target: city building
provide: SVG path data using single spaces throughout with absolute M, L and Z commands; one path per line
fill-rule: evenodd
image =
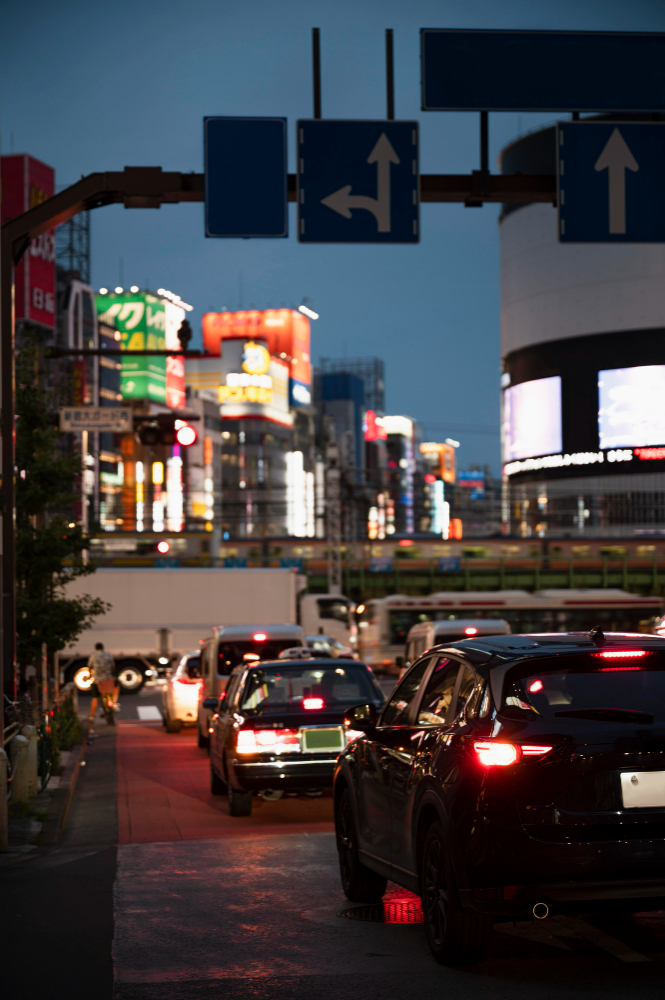
M 201 408 L 212 464 L 192 467 L 193 516 L 206 517 L 213 511 L 212 531 L 219 531 L 222 541 L 247 538 L 314 537 L 316 533 L 316 472 L 315 431 L 312 405 L 309 322 L 298 310 L 274 310 L 210 313 L 203 316 L 204 357 L 186 362 L 187 405 Z M 213 488 L 201 499 L 201 483 Z M 219 461 L 215 456 L 218 435 Z
M 665 325 L 665 245 L 656 243 L 564 244 L 557 242 L 557 211 L 552 205 L 505 205 L 500 219 L 504 501 L 502 519 L 504 532 L 523 536 L 582 535 L 616 536 L 662 532 L 665 521 L 665 357 L 662 345 Z M 555 174 L 557 152 L 554 126 L 519 137 L 501 152 L 502 173 Z M 639 116 L 622 114 L 621 119 L 640 120 Z M 628 198 L 633 175 L 626 175 Z

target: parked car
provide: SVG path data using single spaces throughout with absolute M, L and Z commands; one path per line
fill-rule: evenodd
M 594 631 L 590 633 L 497 636 L 438 646 L 416 660 L 378 717 L 372 703 L 349 710 L 344 724 L 364 734 L 343 749 L 336 770 L 334 789 L 336 830 L 343 890 L 350 899 L 366 902 L 380 900 L 388 878 L 421 896 L 428 940 L 434 956 L 442 963 L 475 963 L 485 956 L 493 920 L 520 920 L 584 908 L 651 910 L 665 908 L 665 640 L 654 636 Z
M 281 651 L 289 647 L 304 646 L 304 632 L 301 626 L 292 624 L 248 624 L 231 626 L 220 626 L 212 628 L 211 633 L 201 644 L 201 666 L 204 683 L 201 690 L 198 712 L 198 746 L 208 747 L 208 732 L 211 713 L 205 709 L 203 703 L 206 698 L 218 699 L 226 687 L 233 668 L 257 660 L 275 659 Z
M 286 791 L 313 795 L 331 787 L 336 757 L 357 734 L 342 725 L 345 710 L 360 702 L 370 704 L 377 712 L 383 704 L 383 695 L 369 667 L 355 660 L 313 658 L 308 659 L 280 660 L 240 666 L 233 670 L 227 687 L 220 700 L 206 699 L 204 706 L 209 710 L 217 709 L 211 721 L 210 758 L 211 792 L 217 795 L 228 794 L 228 809 L 231 816 L 245 816 L 251 814 L 253 794 L 259 793 L 266 799 L 280 798 Z
M 200 693 L 203 683 L 201 672 L 201 656 L 199 650 L 185 654 L 182 658 L 176 669 L 164 684 L 162 692 L 162 712 L 167 732 L 179 732 L 183 725 L 196 725 Z

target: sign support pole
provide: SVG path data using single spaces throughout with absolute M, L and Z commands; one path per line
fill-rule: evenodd
M 321 119 L 321 74 L 320 51 L 320 28 L 312 28 L 312 35 L 313 80 L 313 119 Z
M 393 29 L 386 29 L 386 76 L 387 98 L 387 120 L 393 121 L 395 116 L 394 107 L 394 63 L 393 40 Z

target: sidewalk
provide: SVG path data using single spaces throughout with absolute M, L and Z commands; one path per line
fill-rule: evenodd
M 11 862 L 0 868 L 0 939 L 3 943 L 2 996 L 22 996 L 27 988 L 33 997 L 74 998 L 94 995 L 95 1000 L 110 1000 L 112 993 L 113 884 L 115 879 L 117 826 L 115 759 L 115 730 L 102 727 L 84 753 L 59 846 L 35 845 L 35 850 L 15 853 Z M 44 840 L 59 829 L 63 810 L 50 811 L 42 832 Z M 65 799 L 71 787 L 63 777 L 51 797 Z M 72 760 L 81 748 L 75 748 L 66 769 L 73 774 Z

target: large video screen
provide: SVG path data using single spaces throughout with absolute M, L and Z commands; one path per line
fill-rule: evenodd
M 661 445 L 665 444 L 665 364 L 642 366 L 598 371 L 599 408 L 598 412 L 599 434 L 599 448 L 604 449 Z
M 562 452 L 561 409 L 561 376 L 553 376 L 516 384 L 505 389 L 503 404 L 503 426 L 504 462 L 558 453 Z

